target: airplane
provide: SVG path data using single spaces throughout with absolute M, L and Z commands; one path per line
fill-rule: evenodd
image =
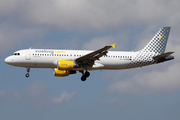
M 54 76 L 61 77 L 63 77 L 68 76 L 72 74 L 76 74 L 78 70 L 82 74 L 81 81 L 85 81 L 90 75 L 89 71 L 94 70 L 117 70 L 135 68 L 155 64 L 174 59 L 175 58 L 171 54 L 175 53 L 173 52 L 166 52 L 165 54 L 165 50 L 169 34 L 171 27 L 165 27 L 161 28 L 144 48 L 140 50 L 135 52 L 117 51 L 108 51 L 111 47 L 115 48 L 116 43 L 111 45 L 106 46 L 100 49 L 94 51 L 84 50 L 68 50 L 46 49 L 30 49 L 32 48 L 20 50 L 15 52 L 10 56 L 5 59 L 5 62 L 10 65 L 19 67 L 23 67 L 27 68 L 27 72 L 26 77 L 29 77 L 30 68 L 50 68 L 54 69 Z

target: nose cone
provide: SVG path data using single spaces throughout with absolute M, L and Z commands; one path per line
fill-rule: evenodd
M 6 63 L 9 64 L 12 62 L 12 59 L 9 57 L 8 56 L 5 60 Z

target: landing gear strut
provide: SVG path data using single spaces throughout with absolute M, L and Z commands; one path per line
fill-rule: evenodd
M 27 68 L 27 74 L 25 75 L 28 79 L 29 76 L 30 68 Z
M 87 77 L 91 76 L 89 75 L 91 74 L 87 71 L 86 70 L 85 74 L 83 70 L 81 80 L 84 81 L 88 78 Z

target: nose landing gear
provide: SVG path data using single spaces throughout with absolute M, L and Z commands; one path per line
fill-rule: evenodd
M 27 68 L 27 74 L 25 75 L 28 79 L 29 76 L 30 68 Z

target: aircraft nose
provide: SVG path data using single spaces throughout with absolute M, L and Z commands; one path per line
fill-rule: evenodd
M 8 65 L 12 60 L 9 58 L 11 57 L 7 57 L 5 60 L 5 61 Z

